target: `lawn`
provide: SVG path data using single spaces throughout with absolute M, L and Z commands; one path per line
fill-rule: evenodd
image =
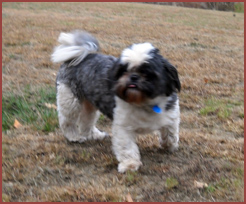
M 79 202 L 94 201 L 154 201 L 158 202 L 177 201 L 244 201 L 244 13 L 237 13 L 136 3 L 26 3 L 6 3 L 2 3 L 2 200 L 11 202 L 44 201 L 75 201 Z M 92 33 L 99 41 L 102 53 L 119 56 L 123 49 L 133 43 L 150 42 L 160 50 L 161 54 L 178 68 L 182 88 L 179 95 L 181 111 L 180 138 L 180 149 L 171 155 L 158 148 L 158 140 L 155 134 L 140 136 L 137 141 L 139 146 L 143 165 L 137 172 L 128 172 L 121 174 L 117 172 L 117 161 L 111 149 L 111 142 L 109 138 L 101 141 L 90 141 L 83 144 L 69 143 L 64 137 L 59 129 L 55 104 L 56 93 L 55 80 L 59 65 L 51 62 L 50 57 L 60 32 L 68 32 L 75 29 L 82 29 Z M 111 121 L 101 114 L 97 124 L 99 128 L 111 134 Z

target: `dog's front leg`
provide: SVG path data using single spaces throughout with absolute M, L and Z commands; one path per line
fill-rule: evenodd
M 168 150 L 169 152 L 173 152 L 177 150 L 179 145 L 178 146 L 179 138 L 178 127 L 175 128 L 173 127 L 166 128 L 164 127 L 160 129 L 160 135 L 159 139 L 161 147 Z
M 113 125 L 112 130 L 113 135 L 112 138 L 112 142 L 114 154 L 115 154 L 118 161 L 119 161 L 118 170 L 121 174 L 128 170 L 136 171 L 142 164 L 140 160 L 140 155 L 138 147 L 135 141 L 136 137 L 135 133 L 127 128 L 123 127 L 119 125 Z

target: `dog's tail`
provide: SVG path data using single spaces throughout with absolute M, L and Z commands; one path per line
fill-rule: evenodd
M 67 33 L 61 33 L 58 39 L 58 41 L 61 45 L 57 46 L 54 50 L 53 55 L 52 53 L 51 58 L 52 62 L 56 63 L 60 63 L 70 61 L 68 66 L 75 66 L 79 64 L 88 54 L 93 53 L 99 51 L 99 44 L 96 38 L 95 38 L 90 34 L 84 31 L 73 31 L 75 32 Z

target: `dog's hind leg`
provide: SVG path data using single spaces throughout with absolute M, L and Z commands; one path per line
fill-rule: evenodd
M 98 130 L 95 126 L 95 124 L 98 118 L 99 114 L 96 108 L 92 105 L 86 100 L 81 101 L 76 97 L 75 97 L 70 88 L 66 85 L 58 82 L 57 89 L 57 104 L 59 123 L 64 135 L 69 141 L 74 142 L 79 142 L 81 143 L 89 139 L 103 139 L 108 134 Z
M 57 85 L 57 105 L 59 124 L 61 129 L 64 135 L 69 141 L 74 142 L 83 142 L 87 139 L 83 135 L 79 134 L 78 124 L 77 124 L 82 108 L 82 106 L 80 102 L 74 95 L 71 91 L 71 90 L 67 85 L 58 82 Z
M 100 114 L 97 110 L 89 101 L 85 100 L 82 103 L 82 109 L 79 115 L 78 125 L 80 134 L 81 134 L 88 139 L 103 139 L 104 137 L 108 136 L 108 134 L 97 129 L 95 125 Z

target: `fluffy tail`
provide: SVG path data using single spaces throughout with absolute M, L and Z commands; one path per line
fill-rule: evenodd
M 94 53 L 98 51 L 99 51 L 99 44 L 97 40 L 90 34 L 84 31 L 75 31 L 71 33 L 61 33 L 58 39 L 58 41 L 61 45 L 57 46 L 54 50 L 53 55 L 52 53 L 51 58 L 52 62 L 56 63 L 60 63 L 65 62 L 70 60 L 70 62 L 68 66 L 75 66 L 81 62 L 89 53 Z

